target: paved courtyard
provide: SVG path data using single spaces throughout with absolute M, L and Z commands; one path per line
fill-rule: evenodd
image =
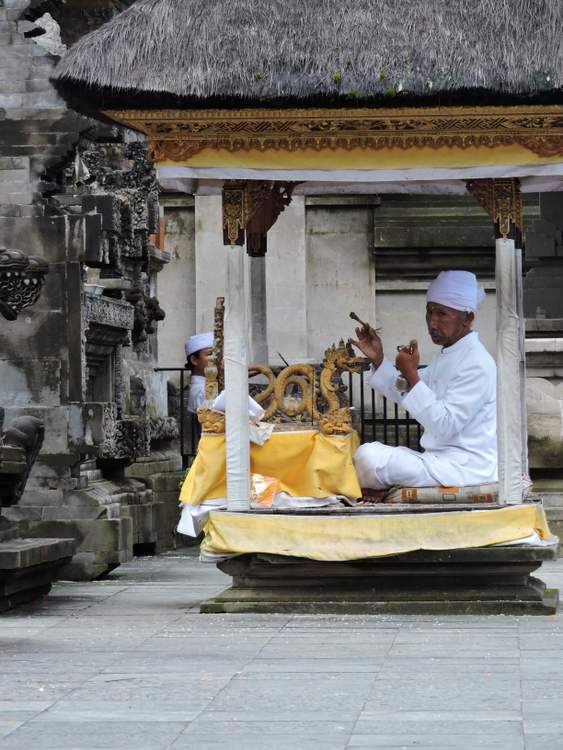
M 140 558 L 116 570 L 109 580 L 81 584 L 60 582 L 46 601 L 0 617 L 0 748 L 19 750 L 162 750 L 166 748 L 208 750 L 342 750 L 346 748 L 421 748 L 520 750 L 563 749 L 563 614 L 549 617 L 499 617 L 198 615 L 198 602 L 224 588 L 230 580 L 212 566 L 199 564 L 192 549 L 153 558 Z M 563 561 L 542 568 L 546 583 L 563 588 Z

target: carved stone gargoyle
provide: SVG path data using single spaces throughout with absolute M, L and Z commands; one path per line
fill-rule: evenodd
M 43 443 L 44 435 L 44 426 L 41 420 L 33 416 L 25 415 L 13 419 L 4 433 L 0 435 L 0 507 L 8 507 L 17 503 L 23 494 L 27 480 Z
M 35 304 L 39 296 L 47 273 L 49 269 L 48 264 L 42 258 L 34 256 L 27 256 L 18 250 L 12 249 L 0 248 L 0 313 L 6 320 L 15 321 L 22 310 Z

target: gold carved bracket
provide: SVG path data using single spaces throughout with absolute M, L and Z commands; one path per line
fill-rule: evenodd
M 250 181 L 227 181 L 223 187 L 223 218 L 224 240 L 225 244 L 243 245 L 245 237 L 245 232 L 248 232 L 249 248 L 257 246 L 249 240 L 255 238 L 264 238 L 268 231 L 291 200 L 292 193 L 296 183 L 284 182 Z M 259 251 L 250 254 L 259 255 Z
M 507 238 L 514 229 L 521 233 L 523 229 L 523 217 L 522 198 L 520 188 L 520 182 L 516 177 L 507 179 L 479 179 L 467 182 L 467 189 L 485 210 L 503 238 Z

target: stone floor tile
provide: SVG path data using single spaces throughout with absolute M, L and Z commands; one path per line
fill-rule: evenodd
M 563 748 L 563 734 L 560 733 L 552 734 L 541 733 L 543 734 L 525 735 L 525 750 L 559 750 L 559 748 Z
M 417 644 L 394 644 L 390 650 L 390 655 L 397 657 L 410 658 L 424 656 L 432 656 L 444 659 L 449 657 L 458 659 L 461 652 L 464 659 L 475 658 L 479 659 L 486 658 L 492 660 L 511 658 L 518 658 L 519 650 L 517 645 L 511 646 L 500 645 L 496 647 L 483 648 L 479 643 L 474 646 L 461 640 L 457 643 L 442 644 L 434 641 Z
M 532 716 L 524 719 L 524 731 L 527 738 L 528 735 L 547 734 L 558 734 L 561 738 L 561 747 L 563 747 L 563 715 L 560 708 L 558 713 L 549 715 Z
M 72 722 L 49 722 L 34 720 L 18 728 L 2 740 L 0 747 L 7 749 L 22 750 L 110 750 L 166 750 L 186 726 L 182 723 L 135 721 L 117 722 L 95 721 L 83 721 L 79 720 Z
M 357 673 L 366 673 L 376 675 L 380 672 L 383 662 L 382 658 L 363 657 L 331 659 L 333 658 L 264 658 L 262 652 L 258 657 L 253 659 L 243 668 L 242 673 L 257 673 L 266 674 L 295 672 L 304 674 L 321 673 L 338 673 L 342 674 Z
M 329 737 L 347 737 L 351 734 L 354 727 L 354 721 L 339 721 L 331 720 L 321 721 L 313 719 L 306 721 L 284 721 L 266 720 L 258 714 L 252 719 L 246 720 L 229 721 L 213 720 L 213 735 L 225 739 L 235 738 L 241 736 L 245 737 L 270 735 L 288 737 L 301 737 L 316 738 L 320 736 Z M 202 736 L 209 733 L 210 725 L 209 714 L 202 714 L 187 727 L 183 734 Z
M 396 657 L 390 653 L 386 657 L 380 674 L 385 677 L 392 677 L 396 675 L 408 674 L 414 676 L 425 675 L 434 673 L 445 674 L 452 672 L 456 674 L 465 674 L 478 673 L 519 675 L 520 661 L 518 657 L 512 658 L 491 660 L 485 657 L 481 658 L 445 657 L 413 657 L 407 660 L 401 657 Z
M 461 712 L 450 713 L 444 712 L 409 712 L 399 711 L 395 713 L 376 714 L 362 714 L 354 726 L 354 734 L 412 736 L 429 734 L 447 739 L 450 735 L 494 737 L 500 740 L 512 740 L 517 741 L 522 738 L 522 721 L 517 715 L 504 713 L 495 716 L 473 713 L 464 716 Z
M 172 750 L 225 750 L 226 746 L 230 750 L 344 750 L 347 746 L 347 739 L 339 739 L 332 736 L 325 736 L 321 734 L 315 738 L 305 737 L 294 737 L 283 735 L 264 734 L 258 738 L 254 735 L 228 737 L 221 737 L 208 733 L 203 735 L 183 734 L 172 744 Z
M 383 661 L 391 645 L 374 644 L 374 645 L 362 643 L 358 644 L 345 642 L 336 647 L 333 643 L 304 643 L 297 639 L 292 642 L 285 643 L 271 642 L 264 645 L 260 652 L 260 657 L 267 659 L 290 659 L 307 657 L 321 660 L 334 658 L 336 650 L 340 659 L 367 659 Z
M 518 737 L 505 738 L 480 734 L 472 734 L 460 735 L 454 734 L 456 728 L 452 726 L 452 732 L 445 735 L 438 735 L 431 732 L 421 732 L 413 735 L 395 734 L 352 735 L 347 746 L 349 748 L 361 747 L 382 750 L 401 750 L 405 748 L 414 748 L 418 750 L 436 749 L 445 750 L 524 750 L 524 737 Z

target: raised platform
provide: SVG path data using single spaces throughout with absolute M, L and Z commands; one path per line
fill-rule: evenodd
M 73 555 L 76 543 L 73 539 L 16 539 L 0 542 L 0 613 L 19 605 L 33 600 L 47 594 L 61 567 L 69 562 Z
M 555 542 L 545 546 L 516 545 L 452 550 L 410 552 L 394 556 L 342 562 L 324 562 L 300 558 L 258 553 L 240 555 L 218 563 L 218 568 L 233 577 L 233 586 L 217 596 L 202 603 L 200 612 L 207 613 L 371 614 L 480 614 L 547 615 L 556 613 L 559 597 L 558 590 L 546 588 L 544 583 L 531 575 L 543 562 L 557 558 L 559 544 Z

